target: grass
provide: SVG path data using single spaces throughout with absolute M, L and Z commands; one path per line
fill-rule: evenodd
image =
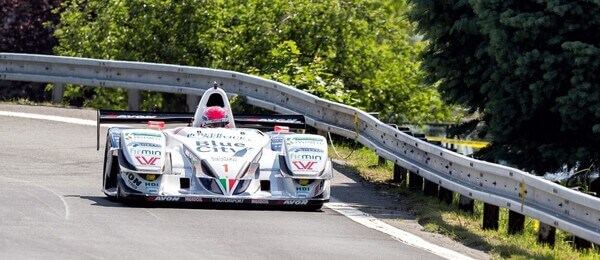
M 557 229 L 554 248 L 537 243 L 537 230 L 538 224 L 536 220 L 526 217 L 525 222 L 525 228 L 523 232 L 515 235 L 508 235 L 507 231 L 508 221 L 508 210 L 500 208 L 499 230 L 482 230 L 483 214 L 483 202 L 475 201 L 474 214 L 459 211 L 457 207 L 458 199 L 458 194 L 454 194 L 454 202 L 450 205 L 441 202 L 436 198 L 426 196 L 419 192 L 409 191 L 404 183 L 397 184 L 392 183 L 393 173 L 393 164 L 387 161 L 384 165 L 378 166 L 378 156 L 369 149 L 362 147 L 355 149 L 353 144 L 346 145 L 334 146 L 339 155 L 330 146 L 329 153 L 332 158 L 346 161 L 350 169 L 356 171 L 365 179 L 376 184 L 380 184 L 390 192 L 404 197 L 412 213 L 417 217 L 417 221 L 422 225 L 424 231 L 442 234 L 451 238 L 465 245 L 488 253 L 492 259 L 600 259 L 600 251 L 596 249 L 580 250 L 573 249 L 571 236 L 567 233 Z
M 57 104 L 56 104 L 49 101 L 41 102 L 30 101 L 30 100 L 22 98 L 13 98 L 15 99 L 5 100 L 0 100 L 0 103 L 10 104 L 21 105 L 39 106 L 56 107 L 69 107 L 61 103 Z

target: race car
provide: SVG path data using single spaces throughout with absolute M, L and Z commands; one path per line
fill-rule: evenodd
M 146 123 L 148 127 L 113 126 L 108 129 L 104 159 L 103 182 L 102 190 L 109 199 L 130 202 L 141 201 L 156 202 L 218 203 L 277 205 L 287 205 L 309 209 L 319 209 L 330 197 L 330 184 L 333 174 L 326 139 L 322 136 L 294 132 L 305 128 L 304 116 L 298 115 L 233 116 L 226 92 L 215 85 L 206 91 L 200 100 L 196 113 L 163 113 L 98 110 L 98 144 L 100 133 L 100 123 Z M 214 108 L 226 113 L 219 127 L 209 126 L 206 122 L 211 121 L 204 112 Z M 165 129 L 167 123 L 183 123 L 187 125 Z

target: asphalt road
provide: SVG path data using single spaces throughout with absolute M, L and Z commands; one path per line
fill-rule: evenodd
M 440 259 L 440 256 L 404 244 L 384 233 L 366 227 L 324 206 L 323 212 L 308 212 L 230 208 L 182 207 L 132 207 L 106 200 L 101 190 L 103 147 L 96 151 L 96 127 L 35 119 L 0 116 L 0 259 L 105 259 L 109 258 L 124 259 L 222 259 L 226 258 L 273 259 L 305 259 L 309 258 L 330 259 Z M 95 111 L 87 110 L 4 105 L 0 104 L 0 110 L 6 110 L 73 117 L 95 120 Z M 347 184 L 338 182 L 331 193 L 343 202 Z

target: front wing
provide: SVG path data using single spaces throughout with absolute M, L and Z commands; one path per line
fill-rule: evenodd
M 118 198 L 127 200 L 145 202 L 166 202 L 189 203 L 210 203 L 233 204 L 269 205 L 272 206 L 305 206 L 315 208 L 320 208 L 323 204 L 328 202 L 329 198 L 274 198 L 239 196 L 198 195 L 184 194 L 172 195 L 164 196 L 152 194 L 147 194 L 131 189 L 126 185 L 121 177 L 119 177 L 117 193 Z

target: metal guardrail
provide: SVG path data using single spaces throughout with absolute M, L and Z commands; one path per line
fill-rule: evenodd
M 196 95 L 200 95 L 216 81 L 228 92 L 245 96 L 249 104 L 281 113 L 304 114 L 308 124 L 318 129 L 357 140 L 384 158 L 434 183 L 468 197 L 507 209 L 537 219 L 541 222 L 568 232 L 578 237 L 600 244 L 600 199 L 572 190 L 519 170 L 466 157 L 413 137 L 381 122 L 367 113 L 356 108 L 324 100 L 307 93 L 277 82 L 237 72 L 184 66 L 39 55 L 0 53 L 0 80 L 79 84 L 88 86 L 121 88 Z

